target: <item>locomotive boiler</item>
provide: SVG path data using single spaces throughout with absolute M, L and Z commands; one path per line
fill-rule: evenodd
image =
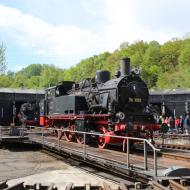
M 110 71 L 96 71 L 96 77 L 92 79 L 88 78 L 83 80 L 78 84 L 72 81 L 64 81 L 58 85 L 50 88 L 47 88 L 45 92 L 45 98 L 40 105 L 40 125 L 70 130 L 59 135 L 59 139 L 64 135 L 67 141 L 77 140 L 78 143 L 83 143 L 85 139 L 79 134 L 71 132 L 73 131 L 81 131 L 105 134 L 105 136 L 99 136 L 97 140 L 100 148 L 104 148 L 108 144 L 114 144 L 119 143 L 124 144 L 123 139 L 110 137 L 109 135 L 124 136 L 131 136 L 147 138 L 152 138 L 152 131 L 160 129 L 159 127 L 155 122 L 152 115 L 148 109 L 148 104 L 149 92 L 146 84 L 135 70 L 130 70 L 130 58 L 125 58 L 120 61 L 120 70 L 116 71 L 115 78 L 110 80 Z M 88 142 L 93 138 L 88 135 Z

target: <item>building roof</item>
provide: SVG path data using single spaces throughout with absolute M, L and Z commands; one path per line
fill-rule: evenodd
M 11 88 L 0 88 L 0 93 L 9 93 L 13 94 L 11 93 L 24 94 L 43 94 L 46 92 L 44 90 L 32 89 L 22 89 L 24 88 L 20 89 L 22 88 L 17 89 Z
M 163 95 L 178 94 L 190 94 L 190 89 L 189 88 L 187 89 L 172 89 L 158 90 L 149 90 L 150 95 Z

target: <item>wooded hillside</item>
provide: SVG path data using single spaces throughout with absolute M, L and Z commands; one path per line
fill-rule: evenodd
M 42 88 L 50 86 L 57 84 L 60 80 L 73 80 L 77 82 L 85 78 L 90 77 L 94 77 L 96 70 L 104 69 L 111 71 L 113 77 L 115 72 L 115 71 L 119 66 L 119 60 L 123 57 L 130 57 L 132 66 L 140 68 L 142 77 L 147 83 L 150 88 L 157 88 L 161 89 L 166 88 L 190 88 L 190 38 L 184 39 L 174 39 L 167 42 L 162 45 L 155 41 L 150 42 L 138 41 L 132 44 L 125 42 L 121 44 L 119 48 L 112 53 L 106 52 L 81 60 L 76 66 L 66 70 L 58 68 L 52 65 L 40 64 L 33 64 L 15 73 L 9 72 L 0 75 L 0 87 L 14 87 L 37 88 Z

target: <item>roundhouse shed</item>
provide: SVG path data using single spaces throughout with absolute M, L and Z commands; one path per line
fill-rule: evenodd
M 7 125 L 11 125 L 9 124 L 13 123 L 17 125 L 19 124 L 18 114 L 20 110 L 21 105 L 28 102 L 31 103 L 39 103 L 40 100 L 44 98 L 44 90 L 25 89 L 20 89 L 4 88 L 0 88 L 0 125 L 6 126 Z
M 167 89 L 165 90 L 150 90 L 150 95 L 149 100 L 150 104 L 154 105 L 155 106 L 159 109 L 161 113 L 167 116 L 179 116 L 185 113 L 186 112 L 190 112 L 190 89 Z

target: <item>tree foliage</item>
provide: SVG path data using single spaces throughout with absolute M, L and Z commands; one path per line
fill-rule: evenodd
M 10 71 L 7 72 L 7 74 L 0 75 L 0 87 L 22 88 L 33 88 L 40 89 L 55 85 L 59 82 L 64 80 L 63 75 L 64 77 L 64 70 L 56 67 L 52 65 L 38 64 L 32 64 L 27 67 L 22 69 L 22 70 L 15 73 Z
M 97 70 L 108 70 L 111 72 L 111 76 L 114 77 L 115 72 L 119 67 L 119 60 L 124 57 L 130 57 L 132 67 L 136 67 L 140 68 L 142 77 L 148 85 L 149 88 L 190 88 L 190 38 L 187 37 L 183 39 L 173 39 L 163 44 L 160 44 L 156 41 L 146 42 L 142 41 L 137 41 L 131 44 L 127 42 L 123 42 L 118 49 L 111 53 L 106 52 L 81 60 L 77 65 L 66 70 L 61 69 L 56 67 L 52 65 L 38 64 L 32 64 L 25 68 L 15 73 L 9 71 L 5 74 L 0 75 L 0 87 L 14 87 L 37 88 L 41 88 L 48 87 L 54 85 L 63 80 L 70 80 L 78 82 L 85 78 L 94 77 Z

